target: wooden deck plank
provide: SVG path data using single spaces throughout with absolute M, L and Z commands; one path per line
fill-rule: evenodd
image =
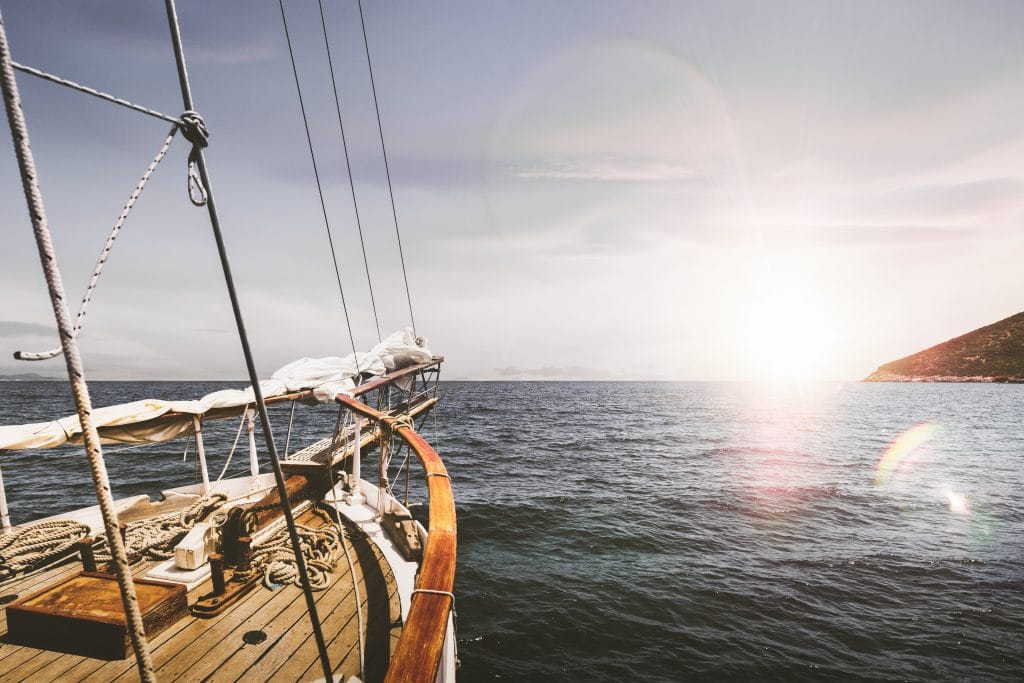
M 4 681 L 17 681 L 24 680 L 24 676 L 20 676 L 15 673 L 24 666 L 31 670 L 38 668 L 38 665 L 33 667 L 30 662 L 36 657 L 44 653 L 44 651 L 33 648 L 25 647 L 20 647 L 14 652 L 4 659 L 0 664 L 5 673 L 0 679 Z
M 295 680 L 310 670 L 313 679 L 321 676 L 316 648 L 301 591 L 292 585 L 271 592 L 258 586 L 218 616 L 209 620 L 186 616 L 149 641 L 158 678 L 221 681 L 288 676 Z M 138 681 L 134 656 L 113 662 L 0 643 L 0 682 L 28 680 L 51 681 Z M 368 646 L 368 669 L 381 672 L 374 679 L 382 677 L 395 641 L 394 631 L 401 612 L 394 575 L 378 548 L 360 532 L 350 530 L 363 612 L 370 630 L 385 634 L 383 650 L 378 645 L 372 649 L 383 653 L 380 664 L 369 667 L 371 651 Z M 332 574 L 332 586 L 315 594 L 334 669 L 347 675 L 359 673 L 358 634 L 352 580 L 344 554 Z M 6 591 L 25 595 L 81 571 L 80 563 L 73 561 L 8 586 Z M 261 645 L 245 645 L 241 637 L 248 630 L 264 630 L 269 639 Z M 190 602 L 211 589 L 208 581 L 189 593 Z M 156 563 L 147 561 L 132 568 L 135 575 L 145 574 Z M 322 523 L 319 517 L 301 515 L 303 523 Z M 4 615 L 0 609 L 0 628 L 6 629 Z
M 209 619 L 189 617 L 188 622 L 174 637 L 153 651 L 153 661 L 159 675 L 170 678 L 168 674 L 195 661 L 210 647 L 228 634 L 236 624 L 246 622 L 262 609 L 270 609 L 279 610 L 281 603 L 287 604 L 295 597 L 284 591 L 271 592 L 256 588 L 238 600 L 232 607 L 216 617 Z M 131 680 L 132 670 L 123 673 L 117 678 L 111 677 L 106 680 Z M 161 673 L 161 668 L 170 663 L 169 670 Z
M 325 628 L 337 629 L 334 637 L 328 644 L 328 653 L 336 674 L 343 680 L 360 675 L 359 645 L 358 638 L 359 622 L 353 609 L 350 613 L 336 615 L 337 619 L 325 621 Z M 374 617 L 369 619 L 365 624 L 367 632 L 366 645 L 366 668 L 364 681 L 368 683 L 382 680 L 388 665 L 391 649 L 390 638 L 381 639 L 377 634 L 388 632 L 391 628 L 402 629 L 382 613 L 374 613 Z M 294 656 L 287 664 L 275 673 L 274 678 L 284 680 L 312 680 L 323 676 L 315 662 L 300 673 L 296 673 L 295 665 L 300 665 L 302 657 Z M 315 655 L 315 644 L 310 638 L 302 644 L 304 648 Z M 381 647 L 382 643 L 388 650 L 385 654 Z
M 286 636 L 276 643 L 274 648 L 267 650 L 251 661 L 242 660 L 232 661 L 229 670 L 236 672 L 228 677 L 218 676 L 213 680 L 232 680 L 255 677 L 264 678 L 281 666 L 288 658 L 293 657 L 295 652 L 307 638 L 312 639 L 312 629 L 308 619 L 295 620 L 293 626 L 287 630 Z M 352 581 L 346 561 L 342 558 L 332 576 L 333 587 L 326 592 L 336 593 L 336 597 L 330 601 L 318 602 L 318 611 L 326 640 L 330 640 L 331 636 L 327 623 L 331 614 L 340 609 L 348 609 L 354 616 L 355 602 L 352 587 Z M 361 595 L 365 595 L 366 588 L 361 563 L 355 563 L 357 581 L 360 587 Z M 319 669 L 318 655 L 314 649 L 310 662 Z
M 262 644 L 238 648 L 224 656 L 225 653 L 209 653 L 197 670 L 203 676 L 208 676 L 208 681 L 234 681 L 243 672 L 254 666 L 262 669 L 262 663 L 272 661 L 284 651 L 286 657 L 294 648 L 289 648 L 288 641 L 294 638 L 296 633 L 302 631 L 311 631 L 311 625 L 302 595 L 298 592 L 297 599 L 275 618 L 257 627 L 266 633 L 268 639 Z M 317 594 L 317 608 L 320 615 L 333 608 L 336 603 L 341 603 L 351 599 L 351 590 L 347 591 L 341 586 L 334 586 Z
M 90 659 L 85 657 L 52 652 L 42 651 L 36 658 L 25 663 L 16 669 L 10 672 L 12 676 L 10 680 L 26 680 L 49 681 L 64 680 L 61 674 L 76 664 Z
M 361 606 L 366 632 L 367 681 L 382 679 L 390 657 L 390 644 L 386 634 L 390 632 L 391 625 L 399 620 L 401 612 L 394 576 L 376 545 L 364 537 L 356 535 L 352 541 L 357 566 L 369 569 L 360 585 Z M 358 652 L 354 667 L 345 657 L 354 641 L 358 643 L 359 624 L 353 599 L 348 605 L 348 609 L 337 609 L 323 618 L 323 631 L 331 635 L 327 641 L 329 657 L 336 672 L 345 680 L 352 675 L 359 675 Z M 273 672 L 273 678 L 283 680 L 298 680 L 308 674 L 315 673 L 317 653 L 315 639 L 305 636 L 292 656 Z M 302 661 L 313 661 L 302 669 Z M 270 674 L 269 667 L 260 672 Z
M 309 624 L 305 600 L 300 590 L 293 586 L 288 586 L 279 589 L 274 593 L 286 591 L 288 599 L 279 601 L 281 609 L 275 610 L 265 607 L 257 612 L 251 619 L 237 624 L 225 637 L 204 652 L 199 652 L 199 658 L 187 668 L 189 676 L 201 679 L 214 674 L 226 660 L 249 655 L 255 658 L 261 650 L 278 644 L 282 636 L 287 636 L 288 629 L 302 623 Z M 247 646 L 242 639 L 243 634 L 251 630 L 261 630 L 268 634 L 268 640 L 257 646 Z M 175 677 L 182 666 L 176 660 L 174 666 L 162 668 L 159 672 L 166 677 Z M 336 591 L 322 591 L 315 596 L 318 606 L 326 599 L 331 599 Z M 262 587 L 255 590 L 266 591 Z

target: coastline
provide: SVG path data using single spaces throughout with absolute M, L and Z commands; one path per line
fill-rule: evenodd
M 860 381 L 865 382 L 890 382 L 913 383 L 989 383 L 1012 384 L 1024 384 L 1024 377 L 1010 376 L 931 376 L 901 375 L 893 373 L 877 371 Z

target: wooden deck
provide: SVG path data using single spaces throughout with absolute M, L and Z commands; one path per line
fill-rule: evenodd
M 260 584 L 214 619 L 184 617 L 148 641 L 159 680 L 218 681 L 265 680 L 285 681 L 312 680 L 323 677 L 302 591 L 291 585 L 270 592 Z M 382 680 L 401 631 L 401 612 L 395 578 L 377 547 L 358 531 L 349 527 L 366 631 L 366 681 Z M 18 646 L 6 642 L 6 611 L 0 610 L 0 681 L 138 681 L 134 656 L 124 660 L 107 661 Z M 331 587 L 315 595 L 333 670 L 344 680 L 359 674 L 360 660 L 355 596 L 347 561 L 343 555 L 332 575 Z M 17 594 L 22 596 L 81 570 L 81 564 L 75 561 L 1 588 L 0 595 Z M 265 631 L 267 638 L 261 644 L 245 644 L 242 635 L 251 630 Z M 208 581 L 189 593 L 189 603 L 212 589 Z M 297 521 L 312 527 L 324 522 L 309 512 Z M 134 575 L 142 576 L 157 563 L 147 562 L 137 565 Z

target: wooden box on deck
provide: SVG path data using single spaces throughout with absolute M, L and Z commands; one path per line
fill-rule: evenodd
M 100 573 L 82 572 L 15 601 L 6 607 L 8 633 L 5 640 L 14 644 L 107 660 L 124 659 L 131 653 L 131 647 L 120 592 L 115 575 Z M 168 626 L 187 614 L 187 597 L 184 585 L 138 578 L 134 582 L 147 637 L 153 637 Z

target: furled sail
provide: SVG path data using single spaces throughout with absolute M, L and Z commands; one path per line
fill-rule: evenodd
M 369 352 L 359 352 L 342 357 L 302 358 L 283 367 L 259 384 L 268 403 L 297 398 L 300 391 L 320 402 L 331 402 L 337 394 L 355 390 L 357 377 L 382 375 L 414 364 L 430 362 L 434 357 L 422 341 L 414 339 L 409 328 L 389 336 Z M 194 418 L 217 419 L 238 416 L 254 403 L 254 394 L 251 386 L 244 389 L 223 389 L 191 401 L 147 399 L 95 409 L 92 416 L 103 443 L 156 443 L 178 438 L 192 431 Z M 66 443 L 80 443 L 82 438 L 78 416 L 74 415 L 51 421 L 22 425 L 0 426 L 0 450 L 51 448 Z

